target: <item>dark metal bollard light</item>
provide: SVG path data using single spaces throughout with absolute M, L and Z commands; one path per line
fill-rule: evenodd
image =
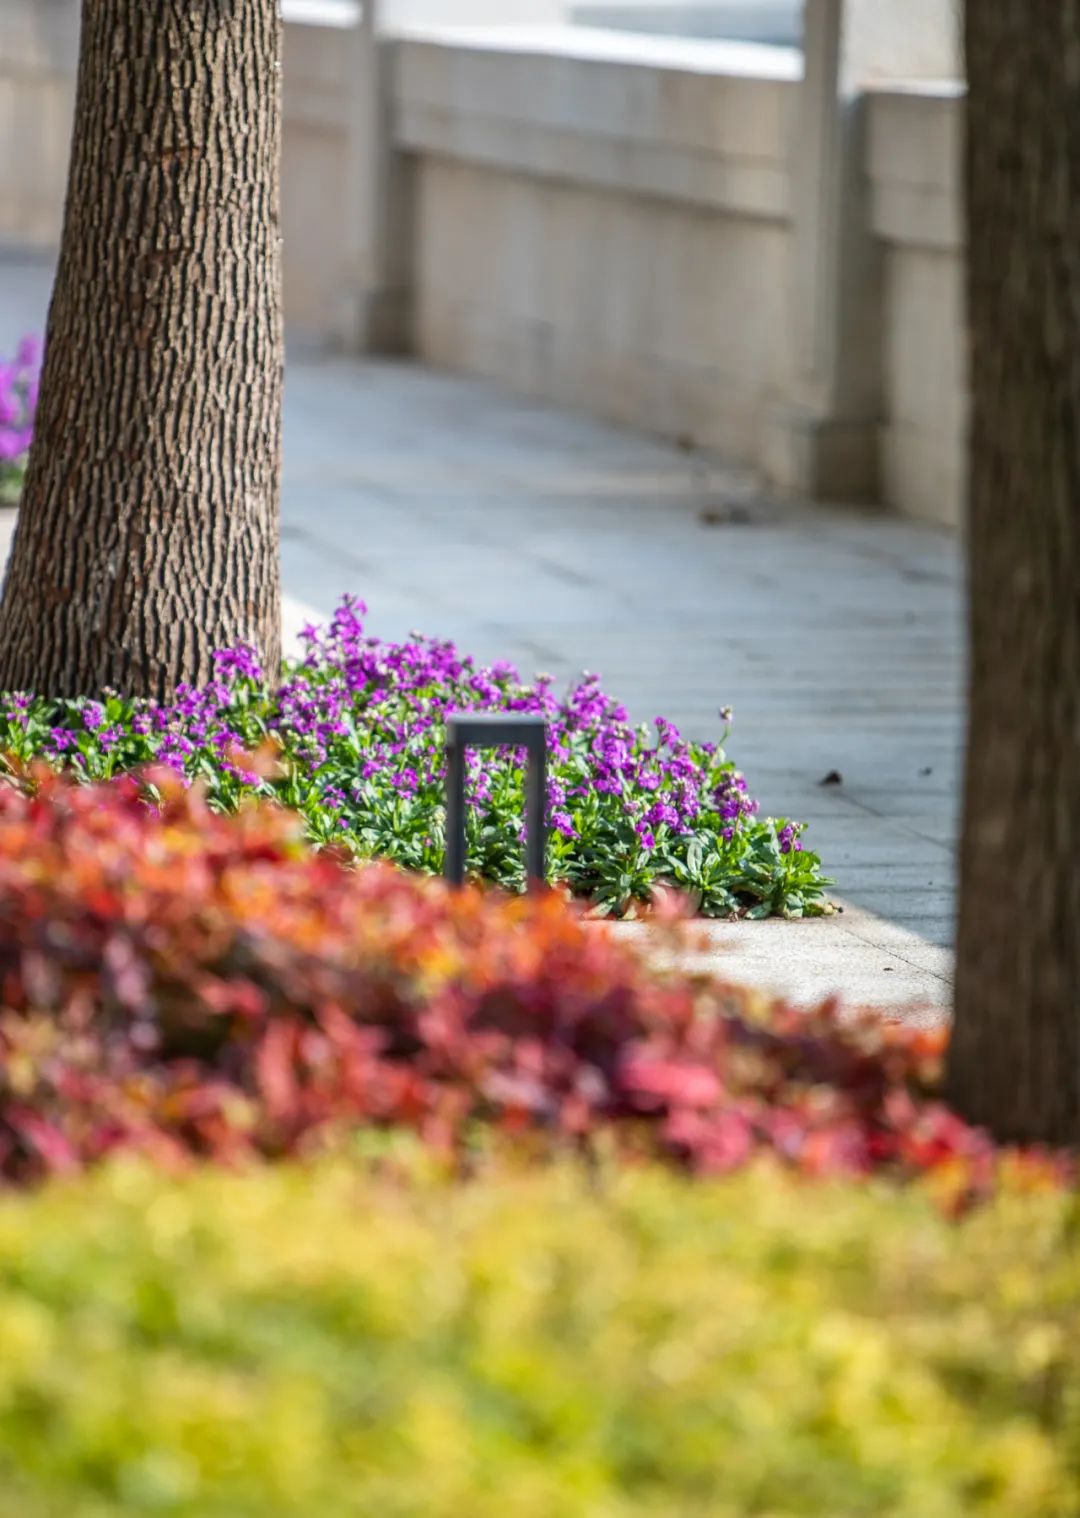
M 524 747 L 528 754 L 526 789 L 526 868 L 530 885 L 543 884 L 546 874 L 546 793 L 547 723 L 543 718 L 523 713 L 457 713 L 448 715 L 446 722 L 447 767 L 445 879 L 459 887 L 465 880 L 466 846 L 465 755 L 468 748 Z

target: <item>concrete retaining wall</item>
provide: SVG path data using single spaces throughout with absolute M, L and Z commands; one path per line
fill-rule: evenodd
M 284 59 L 283 233 L 286 245 L 285 274 L 287 319 L 294 329 L 314 336 L 329 331 L 336 317 L 335 292 L 344 277 L 347 186 L 349 182 L 349 102 L 356 59 L 356 30 L 362 8 L 353 0 L 286 0 Z M 0 244 L 44 249 L 55 247 L 60 235 L 68 161 L 78 47 L 78 0 L 0 0 Z
M 859 91 L 855 187 L 842 214 L 821 156 L 831 141 L 796 51 L 551 27 L 399 28 L 376 39 L 354 0 L 289 0 L 286 7 L 283 217 L 287 324 L 310 340 L 399 349 L 627 424 L 715 446 L 800 488 L 831 493 L 831 484 L 795 481 L 789 460 L 829 447 L 840 460 L 853 431 L 843 412 L 846 371 L 859 372 L 881 498 L 894 510 L 953 525 L 962 513 L 966 412 L 959 148 L 963 101 L 955 84 L 876 84 L 880 61 L 866 19 L 883 0 L 846 0 L 853 55 L 842 89 Z M 55 245 L 62 211 L 77 38 L 75 0 L 0 0 L 0 243 Z M 903 61 L 930 76 L 948 68 L 951 40 L 945 24 L 913 33 Z M 841 306 L 851 246 L 829 250 L 840 215 L 859 220 L 863 285 L 854 315 Z M 813 0 L 807 14 L 823 37 L 835 31 L 841 0 Z M 941 0 L 904 0 L 929 17 Z M 540 14 L 558 0 L 534 0 Z
M 337 319 L 337 294 L 346 276 L 347 205 L 350 178 L 349 103 L 356 63 L 356 8 L 337 7 L 332 20 L 297 7 L 285 28 L 283 63 L 284 120 L 282 178 L 282 233 L 284 240 L 284 298 L 287 323 L 291 329 L 316 338 L 332 330 Z
M 966 469 L 967 383 L 964 325 L 964 243 L 960 173 L 963 96 L 955 86 L 875 92 L 870 101 L 868 151 L 873 229 L 883 248 L 883 356 L 885 401 L 881 440 L 882 493 L 886 503 L 907 514 L 958 526 L 962 513 Z
M 744 454 L 754 451 L 766 408 L 779 380 L 783 359 L 782 310 L 775 297 L 787 273 L 790 115 L 798 66 L 795 57 L 748 49 L 671 44 L 658 62 L 656 47 L 606 40 L 600 52 L 567 31 L 527 39 L 407 40 L 398 47 L 395 132 L 398 145 L 419 159 L 415 281 L 415 351 L 430 362 L 487 375 L 566 405 Z
M 0 0 L 0 241 L 47 248 L 56 244 L 61 222 L 68 161 L 78 38 L 77 10 L 69 0 Z

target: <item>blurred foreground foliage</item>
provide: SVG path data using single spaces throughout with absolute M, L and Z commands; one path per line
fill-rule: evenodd
M 765 1161 L 725 1180 L 691 1180 L 664 1169 L 490 1162 L 474 1180 L 450 1184 L 432 1156 L 387 1139 L 385 1153 L 230 1173 L 212 1168 L 173 1178 L 133 1160 L 0 1201 L 0 1511 L 18 1518 L 91 1518 L 164 1514 L 211 1518 L 814 1518 L 1072 1518 L 1080 1505 L 1080 1280 L 1075 1197 L 1006 1181 L 989 1204 L 952 1223 L 927 1188 L 805 1182 Z

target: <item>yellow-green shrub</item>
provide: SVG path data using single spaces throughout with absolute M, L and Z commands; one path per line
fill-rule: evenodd
M 591 1179 L 573 1168 L 499 1169 L 470 1184 L 449 1186 L 411 1166 L 407 1180 L 338 1160 L 238 1175 L 209 1171 L 181 1180 L 123 1167 L 0 1201 L 0 1513 L 11 1518 L 91 1518 L 159 1514 L 225 1518 L 717 1518 L 1073 1518 L 1080 1503 L 1080 1263 L 1072 1234 L 1077 1204 L 1066 1195 L 1005 1189 L 993 1203 L 956 1225 L 919 1191 L 805 1185 L 759 1167 L 726 1182 L 689 1182 L 649 1168 Z

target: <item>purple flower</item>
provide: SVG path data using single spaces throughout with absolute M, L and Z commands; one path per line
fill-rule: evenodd
M 646 814 L 646 822 L 653 827 L 664 825 L 671 827 L 677 827 L 680 820 L 679 815 L 675 808 L 665 801 L 657 801 Z
M 781 852 L 786 856 L 794 852 L 803 852 L 803 846 L 799 838 L 801 828 L 789 823 L 782 828 L 777 836 Z
M 557 810 L 550 813 L 550 824 L 553 830 L 567 838 L 572 838 L 576 836 L 576 830 L 571 816 L 565 811 Z
M 219 651 L 214 654 L 214 664 L 220 678 L 226 678 L 229 674 L 256 682 L 260 682 L 264 676 L 256 651 L 250 645 L 239 645 L 233 648 Z
M 256 772 L 240 767 L 229 761 L 224 761 L 222 765 L 223 770 L 236 778 L 243 784 L 252 787 L 259 786 L 261 778 Z
M 39 339 L 33 336 L 24 336 L 16 347 L 15 362 L 16 366 L 25 370 L 32 370 L 38 367 L 41 357 L 41 344 Z

